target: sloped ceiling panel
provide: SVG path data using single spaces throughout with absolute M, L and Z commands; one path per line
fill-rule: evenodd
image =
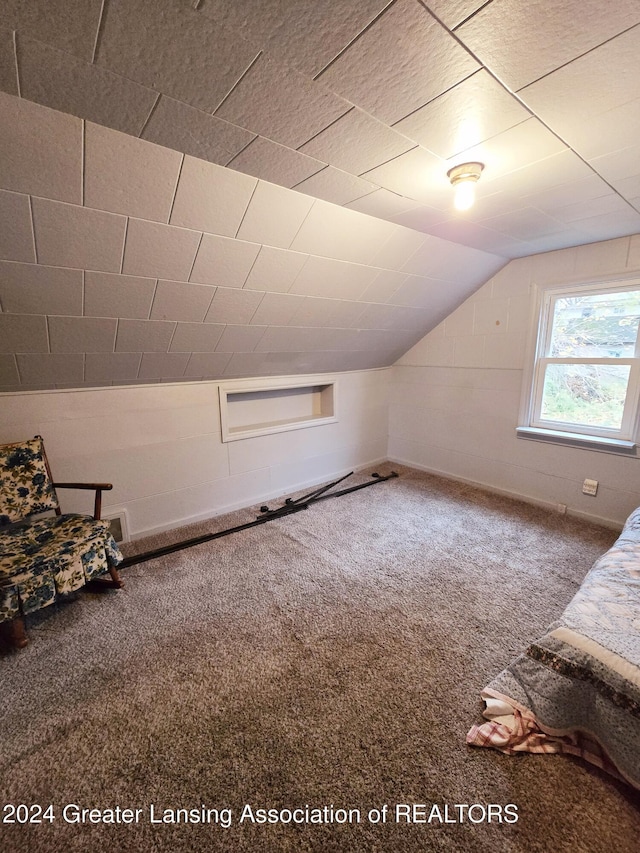
M 598 0 L 531 0 L 370 0 L 355 4 L 346 0 L 299 0 L 154 0 L 5 0 L 0 18 L 0 86 L 4 91 L 215 163 L 401 224 L 511 258 L 562 246 L 581 244 L 639 231 L 637 135 L 640 105 L 636 84 L 640 51 L 640 5 L 634 0 L 605 5 Z M 481 204 L 461 218 L 453 213 L 446 171 L 457 162 L 478 158 L 486 165 L 478 190 Z M 506 234 L 499 217 L 521 211 L 525 221 L 535 221 L 542 212 L 545 228 Z M 589 200 L 582 197 L 582 184 L 572 174 L 581 166 L 594 180 Z M 548 167 L 551 157 L 563 153 L 571 166 L 562 172 Z M 561 208 L 582 203 L 581 214 L 568 221 Z
M 7 94 L 0 94 L 1 159 L 0 234 L 0 386 L 5 391 L 352 369 L 389 365 L 490 275 L 506 263 L 504 258 L 428 236 L 255 178 Z M 433 302 L 424 293 L 439 291 Z
M 598 0 L 488 0 L 325 0 L 263 0 L 4 0 L 0 15 L 0 218 L 0 385 L 4 389 L 337 369 L 388 364 L 509 258 L 640 232 L 639 115 L 640 4 L 632 0 L 605 6 Z M 476 206 L 463 216 L 453 213 L 447 169 L 469 158 L 485 163 Z

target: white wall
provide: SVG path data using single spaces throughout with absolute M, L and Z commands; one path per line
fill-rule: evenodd
M 640 504 L 640 459 L 609 453 L 516 438 L 527 337 L 532 318 L 534 284 L 587 281 L 603 276 L 640 271 L 640 235 L 513 260 L 399 360 L 393 370 L 390 416 L 389 456 L 393 459 L 540 502 L 566 505 L 569 512 L 586 515 L 616 526 L 622 524 L 631 510 Z M 597 497 L 583 496 L 581 489 L 585 477 L 600 481 Z
M 330 377 L 338 380 L 339 420 L 335 423 L 226 443 L 221 442 L 218 382 L 171 383 L 155 385 L 0 394 L 0 443 L 23 440 L 36 434 L 43 435 L 54 478 L 60 481 L 112 481 L 114 489 L 104 494 L 104 512 L 125 507 L 132 537 L 207 517 L 286 493 L 298 487 L 322 482 L 347 471 L 386 458 L 387 441 L 389 369 L 340 373 Z M 82 493 L 63 491 L 60 495 L 64 511 L 87 511 L 93 500 Z

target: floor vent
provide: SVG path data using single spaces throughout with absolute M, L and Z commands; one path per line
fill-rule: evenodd
M 111 532 L 114 538 L 117 543 L 129 542 L 129 535 L 126 510 L 116 510 L 102 515 L 102 519 L 109 522 Z

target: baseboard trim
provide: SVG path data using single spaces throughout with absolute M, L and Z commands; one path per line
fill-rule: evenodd
M 351 470 L 358 472 L 387 463 L 401 465 L 450 480 L 479 488 L 495 494 L 544 508 L 552 512 L 557 512 L 558 504 L 528 495 L 494 486 L 484 482 L 454 475 L 446 471 L 422 465 L 410 460 L 395 456 L 388 456 L 375 459 L 357 466 L 343 468 L 333 472 L 322 478 L 313 478 L 293 484 L 284 491 L 279 489 L 259 494 L 250 499 L 225 505 L 221 507 L 150 528 L 129 533 L 131 542 L 168 531 L 204 521 L 261 503 L 283 497 L 294 492 L 316 486 L 346 474 Z M 567 507 L 566 514 L 579 519 L 618 531 L 622 530 L 622 525 L 619 521 L 602 517 Z
M 517 500 L 547 509 L 552 512 L 558 512 L 558 503 L 547 501 L 524 494 L 494 486 L 490 484 L 475 480 L 458 476 L 445 471 L 425 466 L 399 457 L 394 456 L 387 458 L 389 462 L 412 468 L 450 480 L 479 488 L 492 493 Z M 567 507 L 564 514 L 617 531 L 621 530 L 623 525 L 617 520 L 602 517 Z

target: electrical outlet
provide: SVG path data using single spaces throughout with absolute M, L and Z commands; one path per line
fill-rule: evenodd
M 596 496 L 597 492 L 598 485 L 598 481 L 590 479 L 585 479 L 583 485 L 582 490 L 583 494 L 592 496 Z

